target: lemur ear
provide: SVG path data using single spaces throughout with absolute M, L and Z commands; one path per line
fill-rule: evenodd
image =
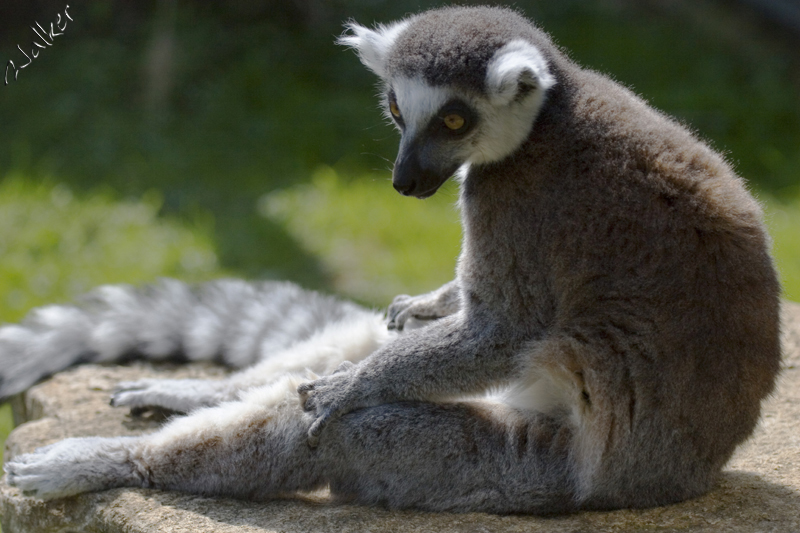
M 385 61 L 388 53 L 397 37 L 407 25 L 405 21 L 387 25 L 378 25 L 374 31 L 354 22 L 346 23 L 345 28 L 352 33 L 343 35 L 337 40 L 337 44 L 348 46 L 356 50 L 363 64 L 381 78 L 385 78 Z
M 532 92 L 544 91 L 555 84 L 555 79 L 550 72 L 546 61 L 537 48 L 525 40 L 516 40 L 510 42 L 498 50 L 488 64 L 486 78 L 486 86 L 492 103 L 496 105 L 505 105 Z

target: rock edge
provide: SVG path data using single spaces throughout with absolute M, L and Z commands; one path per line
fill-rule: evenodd
M 102 533 L 188 532 L 207 533 L 326 532 L 494 532 L 560 532 L 590 531 L 623 532 L 649 530 L 664 532 L 800 532 L 800 332 L 800 304 L 785 302 L 783 309 L 784 363 L 777 391 L 765 405 L 760 426 L 753 437 L 738 450 L 712 493 L 681 504 L 651 509 L 579 513 L 563 517 L 498 516 L 479 513 L 462 514 L 401 512 L 359 506 L 330 504 L 322 493 L 298 499 L 260 503 L 202 498 L 185 494 L 139 489 L 118 489 L 49 502 L 27 498 L 0 479 L 0 520 L 4 533 L 63 533 L 74 532 Z M 138 364 L 124 367 L 83 366 L 64 372 L 26 392 L 14 400 L 15 419 L 25 422 L 7 440 L 5 454 L 7 458 L 70 436 L 133 435 L 155 430 L 163 421 L 156 416 L 132 418 L 124 410 L 108 407 L 108 395 L 115 382 L 146 377 L 211 377 L 223 375 L 224 370 L 199 364 L 175 368 Z

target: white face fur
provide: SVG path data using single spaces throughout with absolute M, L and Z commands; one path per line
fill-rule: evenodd
M 431 123 L 435 118 L 443 116 L 442 107 L 449 102 L 457 100 L 467 105 L 475 115 L 474 126 L 470 131 L 439 150 L 443 157 L 453 158 L 466 167 L 458 174 L 465 177 L 467 165 L 483 164 L 499 161 L 513 153 L 527 137 L 544 100 L 546 92 L 555 82 L 542 55 L 536 47 L 524 40 L 511 41 L 497 51 L 487 66 L 485 81 L 486 94 L 469 92 L 457 87 L 432 86 L 421 77 L 390 77 L 385 68 L 385 60 L 395 41 L 410 23 L 403 21 L 389 26 L 380 26 L 374 31 L 356 24 L 347 25 L 352 34 L 341 38 L 340 43 L 355 48 L 364 64 L 381 78 L 386 87 L 387 93 L 393 95 L 401 118 L 393 117 L 387 106 L 386 114 L 402 127 L 401 150 L 412 143 Z

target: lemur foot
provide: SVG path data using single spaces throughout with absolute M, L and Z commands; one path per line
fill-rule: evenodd
M 86 492 L 106 489 L 123 486 L 142 486 L 142 479 L 135 471 L 134 465 L 129 459 L 129 447 L 137 437 L 126 437 L 108 438 L 92 437 L 90 438 L 71 438 L 37 449 L 33 452 L 15 457 L 4 465 L 8 484 L 22 490 L 25 495 L 46 499 L 60 498 Z
M 216 405 L 230 398 L 223 380 L 183 379 L 141 379 L 143 380 L 121 382 L 113 389 L 110 404 L 115 407 L 129 407 L 133 410 L 150 407 L 154 407 L 182 413 L 188 412 L 197 408 Z

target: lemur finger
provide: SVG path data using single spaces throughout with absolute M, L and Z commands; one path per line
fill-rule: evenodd
M 395 320 L 395 329 L 402 331 L 409 319 L 413 318 L 422 321 L 427 321 L 436 319 L 441 317 L 426 307 L 422 306 L 410 306 L 400 313 L 399 313 Z
M 409 313 L 409 307 L 407 307 L 402 309 L 398 309 L 387 325 L 387 329 L 393 330 L 402 331 L 407 320 Z
M 387 318 L 389 319 L 390 323 L 393 322 L 398 313 L 399 313 L 408 307 L 408 301 L 412 299 L 412 297 L 408 295 L 399 295 L 394 298 L 392 302 L 389 306 L 387 312 Z
M 139 390 L 147 388 L 156 380 L 150 379 L 143 379 L 141 380 L 129 381 L 125 381 L 119 382 L 112 388 L 111 393 L 116 394 L 125 391 Z
M 178 405 L 172 405 L 176 402 L 165 402 L 165 400 L 176 395 L 177 390 L 175 380 L 141 379 L 143 380 L 119 382 L 112 390 L 111 397 L 109 403 L 112 407 L 127 407 L 136 408 L 150 406 L 162 406 L 177 410 Z
M 339 365 L 333 372 L 333 374 L 347 372 L 349 371 L 356 366 L 355 364 L 350 361 L 346 360 L 339 364 Z
M 321 433 L 322 433 L 333 415 L 333 410 L 328 410 L 320 416 L 313 422 L 308 431 L 308 445 L 313 448 L 317 447 L 319 443 Z
M 408 300 L 413 298 L 411 295 L 403 294 L 394 297 L 391 304 L 390 303 L 390 307 L 400 304 Z
M 315 409 L 315 402 L 313 401 L 314 383 L 312 382 L 302 384 L 296 388 L 299 395 L 302 409 L 307 412 L 314 411 Z
M 128 407 L 135 408 L 156 405 L 156 403 L 151 394 L 144 390 L 125 390 L 112 394 L 109 404 L 113 407 Z

